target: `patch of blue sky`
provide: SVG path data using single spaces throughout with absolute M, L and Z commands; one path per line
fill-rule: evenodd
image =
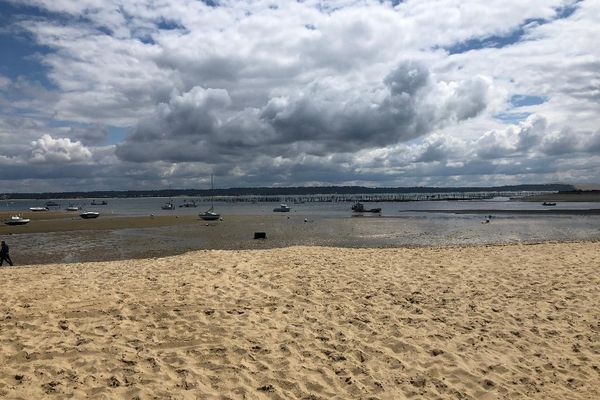
M 219 7 L 219 1 L 217 0 L 200 0 L 201 2 L 210 7 Z
M 533 27 L 543 25 L 553 21 L 570 17 L 577 9 L 578 4 L 583 0 L 575 0 L 574 2 L 565 6 L 555 9 L 555 15 L 550 19 L 536 18 L 528 19 L 507 34 L 503 35 L 493 35 L 480 38 L 474 38 L 463 41 L 444 48 L 450 55 L 464 53 L 473 50 L 477 50 L 485 48 L 501 48 L 515 44 L 523 40 L 529 30 Z
M 116 127 L 112 126 L 108 128 L 108 144 L 109 144 L 113 145 L 121 143 L 125 139 L 129 132 L 129 128 Z
M 158 21 L 157 26 L 157 28 L 161 30 L 182 30 L 186 28 L 181 24 L 175 21 L 162 18 Z
M 577 9 L 578 8 L 578 4 L 582 2 L 584 0 L 577 0 L 572 3 L 556 9 L 556 14 L 554 19 L 562 19 L 570 17 Z
M 494 118 L 506 124 L 516 124 L 526 119 L 532 113 L 526 112 L 504 112 L 494 115 Z
M 530 19 L 526 21 L 516 29 L 505 35 L 494 35 L 481 38 L 475 38 L 464 41 L 445 48 L 450 55 L 464 53 L 473 50 L 477 50 L 485 48 L 502 48 L 522 41 L 527 32 L 528 28 L 534 25 L 538 25 L 544 20 L 538 19 Z
M 0 52 L 2 59 L 0 66 L 0 74 L 12 80 L 22 77 L 29 81 L 38 83 L 49 89 L 53 89 L 56 87 L 48 78 L 48 73 L 49 69 L 40 62 L 41 57 L 51 52 L 50 48 L 36 44 L 30 35 L 16 28 L 13 23 L 27 16 L 39 17 L 45 14 L 36 8 L 30 7 L 17 6 L 0 1 L 0 41 Z
M 521 107 L 537 105 L 545 103 L 547 100 L 547 98 L 543 96 L 535 96 L 518 94 L 511 96 L 510 102 L 513 107 Z

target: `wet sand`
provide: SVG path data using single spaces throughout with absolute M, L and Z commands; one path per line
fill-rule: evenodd
M 571 209 L 553 208 L 549 205 L 547 209 L 539 210 L 522 210 L 516 209 L 510 210 L 488 209 L 463 209 L 459 210 L 447 209 L 443 209 L 419 210 L 419 212 L 430 213 L 457 214 L 476 214 L 491 215 L 498 214 L 521 215 L 600 215 L 600 209 Z
M 597 216 L 557 216 L 553 218 L 497 216 L 488 224 L 482 224 L 481 216 L 438 216 L 434 218 L 415 216 L 389 218 L 373 216 L 358 217 L 309 218 L 305 223 L 304 216 L 294 214 L 259 216 L 225 216 L 224 221 L 207 223 L 194 216 L 154 216 L 126 217 L 103 215 L 93 221 L 71 216 L 34 220 L 28 225 L 14 227 L 0 226 L 0 237 L 11 245 L 11 256 L 16 265 L 67 262 L 106 261 L 174 255 L 201 249 L 267 249 L 301 245 L 358 248 L 405 247 L 434 245 L 438 246 L 559 241 L 600 240 L 600 231 Z M 253 240 L 256 231 L 266 232 L 267 240 Z
M 133 216 L 126 216 L 105 214 L 101 214 L 98 218 L 92 219 L 84 219 L 79 216 L 79 212 L 72 212 L 53 211 L 49 212 L 31 212 L 19 213 L 20 217 L 31 219 L 31 222 L 25 225 L 18 226 L 0 225 L 0 235 L 27 233 L 42 233 L 92 230 L 96 231 L 105 230 L 129 229 L 138 228 L 147 228 L 192 223 L 200 219 L 196 216 L 189 215 Z M 9 219 L 15 213 L 0 212 L 0 219 L 3 221 Z
M 585 191 L 573 193 L 556 193 L 550 194 L 536 195 L 520 198 L 519 201 L 540 202 L 548 201 L 561 202 L 600 202 L 600 189 L 595 191 Z
M 0 269 L 0 397 L 15 399 L 66 398 L 129 399 L 405 399 L 600 399 L 600 247 L 597 242 L 552 244 L 403 249 L 352 249 L 304 247 L 246 251 L 198 251 L 172 257 L 95 263 L 63 264 Z

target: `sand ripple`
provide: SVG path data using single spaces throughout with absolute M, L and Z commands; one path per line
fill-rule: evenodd
M 0 396 L 13 399 L 53 398 L 142 399 L 391 399 L 414 398 L 457 399 L 589 399 L 600 398 L 600 328 L 599 279 L 600 253 L 598 243 L 573 243 L 452 248 L 400 249 L 347 249 L 307 247 L 249 251 L 200 251 L 169 258 L 0 269 Z

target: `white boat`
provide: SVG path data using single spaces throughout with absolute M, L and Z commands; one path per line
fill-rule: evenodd
M 220 218 L 220 214 L 216 213 L 212 207 L 206 211 L 199 214 L 199 217 L 204 220 L 217 220 Z
M 214 210 L 213 199 L 213 177 L 211 174 L 211 207 L 206 211 L 199 214 L 199 217 L 204 220 L 210 221 L 219 220 L 220 218 L 220 214 L 215 212 Z
M 78 206 L 70 205 L 66 208 L 66 211 L 79 211 L 80 208 Z
M 29 207 L 30 211 L 35 212 L 41 212 L 50 210 L 48 208 L 48 207 Z
M 174 206 L 172 202 L 173 201 L 166 203 L 162 206 L 161 207 L 162 210 L 174 210 Z
M 280 204 L 280 206 L 273 209 L 274 212 L 289 212 L 291 209 L 288 205 L 284 204 Z
M 184 200 L 183 204 L 179 205 L 180 208 L 196 208 L 197 206 L 196 202 L 193 199 L 192 201 Z
M 80 214 L 80 217 L 84 219 L 93 219 L 99 217 L 99 213 L 97 212 L 87 211 L 89 212 L 84 212 Z
M 6 223 L 4 224 L 13 226 L 18 225 L 24 225 L 30 222 L 30 219 L 21 218 L 20 216 L 12 216 L 12 217 L 4 222 Z

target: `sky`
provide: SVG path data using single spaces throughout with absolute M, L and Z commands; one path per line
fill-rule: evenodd
M 208 188 L 213 174 L 216 187 L 342 185 L 391 186 L 482 186 L 530 183 L 598 183 L 600 174 L 600 0 L 297 0 L 0 0 L 0 192 L 190 188 Z

